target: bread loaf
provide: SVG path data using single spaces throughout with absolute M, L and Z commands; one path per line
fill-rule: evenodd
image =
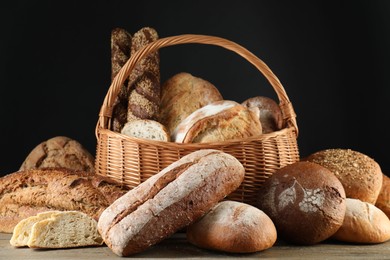
M 159 112 L 160 100 L 161 96 L 160 79 L 159 56 L 158 50 L 157 52 L 151 53 L 137 64 L 131 73 L 129 80 L 130 89 L 128 99 L 128 106 L 127 121 L 130 121 L 134 119 L 149 119 L 156 120 Z M 132 39 L 131 54 L 132 55 L 146 45 L 158 39 L 158 33 L 152 28 L 148 27 L 144 27 L 134 34 Z
M 237 159 L 230 155 L 217 150 L 199 150 L 185 156 L 170 165 L 135 188 L 131 190 L 108 207 L 102 214 L 98 222 L 98 229 L 105 242 L 116 255 L 126 256 L 140 252 L 168 237 L 189 224 L 198 219 L 219 201 L 239 187 L 244 177 L 244 169 L 242 165 Z
M 170 137 L 167 130 L 165 126 L 156 121 L 152 120 L 144 119 L 135 119 L 126 123 L 121 131 L 122 134 L 129 136 L 146 139 L 162 141 L 166 141 L 166 142 L 170 141 Z
M 288 242 L 307 245 L 318 243 L 327 239 L 333 235 L 338 229 L 342 225 L 346 209 L 345 198 L 345 192 L 341 183 L 334 175 L 331 171 L 317 164 L 309 162 L 297 162 L 286 166 L 278 170 L 270 177 L 265 181 L 258 193 L 257 205 L 259 209 L 263 210 L 273 221 L 277 229 L 278 237 Z
M 94 172 L 94 158 L 88 150 L 77 141 L 68 137 L 62 136 L 56 136 L 45 141 L 36 146 L 28 155 L 22 164 L 20 170 L 25 170 L 39 168 L 66 168 L 72 170 Z
M 390 219 L 390 179 L 387 175 L 383 174 L 383 180 L 381 190 L 380 192 L 377 200 L 375 206 L 382 210 Z
M 259 122 L 258 108 L 247 108 L 234 101 L 226 100 L 217 101 L 203 107 L 193 112 L 176 127 L 171 138 L 176 142 L 181 143 L 195 143 L 218 142 L 236 139 L 245 138 L 262 134 L 262 127 L 260 121 Z
M 334 239 L 345 242 L 368 244 L 381 243 L 390 240 L 390 221 L 386 214 L 378 208 L 370 203 L 364 202 L 357 199 L 346 198 L 346 211 L 344 220 L 342 225 L 336 233 L 331 237 Z
M 262 127 L 262 133 L 268 133 L 279 130 L 283 128 L 283 117 L 282 112 L 278 104 L 272 99 L 268 97 L 262 96 L 255 96 L 244 101 L 242 104 L 247 107 L 258 107 L 260 112 L 259 116 Z
M 197 246 L 208 249 L 234 253 L 248 253 L 260 251 L 267 249 L 273 246 L 277 238 L 277 234 L 276 229 L 271 219 L 263 212 L 257 208 L 244 203 L 233 201 L 224 201 L 219 203 L 200 219 L 187 228 L 187 237 L 188 241 Z
M 36 215 L 37 213 L 52 210 L 78 210 L 87 214 L 97 220 L 103 210 L 111 204 L 114 200 L 127 192 L 117 184 L 110 180 L 87 172 L 73 171 L 62 168 L 49 168 L 45 169 L 33 169 L 12 173 L 0 178 L 0 232 L 12 233 L 15 226 L 18 222 L 25 218 Z
M 340 180 L 344 187 L 347 197 L 352 198 L 359 199 L 363 201 L 375 204 L 381 189 L 383 174 L 378 163 L 366 155 L 350 149 L 326 149 L 314 153 L 308 156 L 305 160 L 317 163 L 327 168 L 334 173 L 336 177 Z
M 193 76 L 189 73 L 182 72 L 174 75 L 166 81 L 164 83 L 161 88 L 161 103 L 160 108 L 159 121 L 166 126 L 170 134 L 172 134 L 177 125 L 194 111 L 215 101 L 223 100 L 222 96 L 216 87 L 211 83 L 201 78 Z
M 114 78 L 130 57 L 131 47 L 131 43 L 132 37 L 125 29 L 121 28 L 114 28 L 111 33 L 111 79 L 113 80 Z M 122 86 L 114 102 L 112 116 L 112 127 L 111 125 L 113 131 L 120 132 L 123 126 L 127 121 L 127 110 L 128 104 L 129 86 L 129 82 L 127 79 Z

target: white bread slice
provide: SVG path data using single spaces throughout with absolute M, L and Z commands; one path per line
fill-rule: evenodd
M 11 245 L 17 247 L 26 247 L 29 240 L 31 231 L 33 225 L 38 222 L 47 218 L 51 218 L 52 214 L 60 212 L 61 211 L 49 211 L 40 213 L 39 212 L 36 216 L 32 216 L 24 219 L 19 222 L 15 227 L 10 242 Z
M 170 141 L 170 136 L 165 126 L 158 122 L 153 120 L 145 119 L 137 119 L 129 121 L 125 124 L 121 131 L 122 134 L 134 137 L 162 141 Z
M 103 245 L 103 240 L 97 230 L 97 221 L 93 219 L 85 213 L 77 211 L 68 211 L 58 212 L 54 211 L 52 212 L 47 212 L 36 218 L 42 218 L 39 222 L 35 218 L 31 217 L 25 220 L 25 226 L 29 226 L 28 221 L 35 222 L 32 226 L 29 234 L 23 234 L 29 237 L 26 245 L 32 248 L 68 248 L 73 247 L 94 246 Z M 23 230 L 28 232 L 28 229 Z

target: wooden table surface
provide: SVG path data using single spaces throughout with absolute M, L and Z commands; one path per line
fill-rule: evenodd
M 363 259 L 390 259 L 390 241 L 381 244 L 369 245 L 359 245 L 345 244 L 334 242 L 325 242 L 311 246 L 293 246 L 279 241 L 272 248 L 259 252 L 251 254 L 229 254 L 200 249 L 187 243 L 184 233 L 179 233 L 142 253 L 131 256 L 132 259 L 172 259 L 176 258 L 197 259 L 201 258 L 214 259 L 233 259 L 237 258 L 268 259 Z M 116 256 L 107 246 L 96 247 L 65 249 L 39 250 L 27 248 L 13 248 L 9 243 L 12 234 L 0 233 L 0 260 L 17 260 L 22 259 L 37 260 L 56 259 L 77 260 L 86 259 L 101 260 L 119 259 L 122 257 Z

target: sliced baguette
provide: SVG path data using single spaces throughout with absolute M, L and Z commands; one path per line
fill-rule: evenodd
M 170 141 L 170 136 L 165 126 L 158 122 L 153 120 L 143 119 L 137 119 L 129 121 L 125 124 L 121 132 L 121 133 L 125 135 L 139 138 L 155 140 L 162 141 Z

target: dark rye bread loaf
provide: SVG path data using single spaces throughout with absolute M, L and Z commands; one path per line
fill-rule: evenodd
M 113 80 L 114 78 L 130 57 L 131 47 L 131 43 L 132 37 L 125 29 L 121 28 L 114 28 L 111 33 L 111 79 Z M 123 126 L 127 120 L 127 111 L 129 90 L 128 87 L 129 82 L 127 79 L 122 86 L 114 102 L 113 108 L 112 119 L 112 127 L 111 125 L 113 131 L 120 132 Z
M 98 229 L 108 247 L 117 255 L 126 256 L 140 252 L 168 237 L 189 224 L 198 219 L 222 199 L 239 187 L 244 177 L 244 168 L 240 162 L 232 156 L 217 150 L 199 150 L 183 157 L 170 165 L 135 188 L 131 190 L 112 204 L 102 213 L 98 223 Z
M 96 175 L 80 171 L 74 171 L 63 168 L 47 168 L 45 169 L 33 169 L 12 173 L 0 178 L 0 232 L 12 233 L 14 226 L 22 219 L 35 215 L 40 212 L 51 210 L 77 210 L 85 213 L 97 220 L 103 210 L 111 204 L 116 199 L 123 195 L 127 190 L 123 189 L 112 181 Z
M 149 54 L 138 63 L 133 70 L 129 78 L 129 83 L 130 89 L 128 99 L 128 104 L 127 121 L 135 119 L 149 119 L 156 120 L 159 112 L 160 100 L 161 93 L 160 86 L 160 60 L 158 51 Z M 133 35 L 131 49 L 131 55 L 134 55 L 139 49 L 152 42 L 158 40 L 158 35 L 155 29 L 148 27 L 144 27 Z

